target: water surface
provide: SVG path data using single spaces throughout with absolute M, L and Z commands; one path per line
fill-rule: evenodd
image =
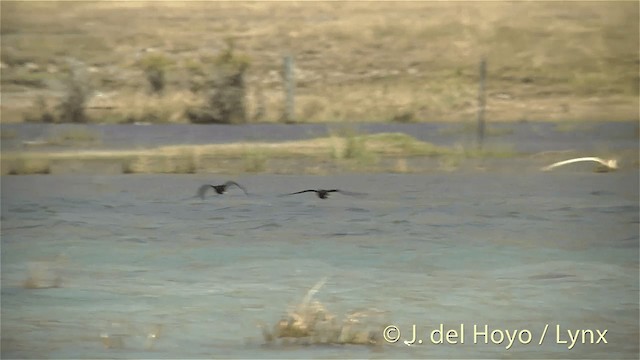
M 353 174 L 326 177 L 261 175 L 236 178 L 251 191 L 249 197 L 234 189 L 224 196 L 211 195 L 205 200 L 189 199 L 201 183 L 228 179 L 212 175 L 2 176 L 2 358 L 496 358 L 638 358 L 638 301 L 639 243 L 638 172 L 630 170 L 604 174 L 568 170 L 548 173 L 530 170 L 495 173 L 463 171 L 425 175 Z M 329 279 L 316 298 L 338 315 L 355 309 L 375 308 L 385 312 L 379 326 L 396 325 L 401 331 L 400 341 L 377 348 L 361 346 L 317 346 L 265 347 L 257 323 L 273 324 L 322 277 Z M 483 336 L 474 344 L 473 325 L 533 335 L 530 344 L 485 344 Z M 308 193 L 283 198 L 276 195 L 311 187 L 335 187 L 369 194 L 358 198 L 337 194 L 323 201 Z M 566 330 L 606 330 L 606 344 L 576 344 L 570 351 Z M 445 330 L 465 328 L 465 344 L 433 345 L 427 335 L 442 324 Z M 62 288 L 26 289 L 22 285 L 30 270 L 50 277 L 57 272 L 62 278 Z M 100 335 L 123 334 L 122 349 L 104 348 Z M 162 333 L 151 350 L 145 348 L 145 337 L 155 325 L 162 325 Z M 413 323 L 423 344 L 407 347 Z M 542 346 L 537 343 L 546 324 L 550 326 Z

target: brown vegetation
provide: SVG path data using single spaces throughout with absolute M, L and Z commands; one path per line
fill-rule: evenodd
M 54 259 L 49 259 L 45 261 L 29 262 L 27 265 L 27 275 L 22 283 L 22 287 L 26 289 L 42 289 L 61 288 L 63 285 L 63 281 L 61 273 L 62 269 L 68 262 L 67 258 L 62 255 L 57 257 Z
M 300 121 L 424 121 L 472 119 L 476 112 L 479 59 L 487 57 L 488 71 L 486 117 L 491 120 L 638 120 L 638 1 L 587 2 L 183 2 L 36 2 L 2 1 L 1 29 L 2 41 L 2 121 L 21 121 L 26 113 L 43 104 L 60 104 L 66 93 L 61 85 L 69 69 L 67 58 L 74 58 L 86 65 L 93 91 L 86 94 L 87 120 L 101 122 L 187 122 L 186 109 L 198 109 L 214 99 L 199 92 L 213 73 L 210 66 L 224 53 L 230 39 L 248 66 L 244 71 L 246 119 L 279 121 L 283 111 L 282 57 L 287 54 L 295 56 L 296 95 L 296 118 Z M 165 60 L 140 66 L 148 56 Z M 76 121 L 72 110 L 63 121 Z M 147 93 L 150 83 L 155 92 Z
M 371 317 L 382 315 L 382 312 L 374 309 L 357 311 L 352 312 L 341 319 L 326 309 L 322 303 L 312 299 L 327 280 L 323 279 L 311 288 L 301 302 L 287 312 L 286 316 L 281 319 L 270 330 L 265 324 L 260 324 L 265 342 L 269 344 L 275 343 L 280 344 L 287 344 L 292 343 L 297 345 L 328 344 L 382 345 L 382 328 L 380 323 L 376 326 Z
M 202 145 L 187 145 L 165 146 L 149 149 L 107 150 L 87 150 L 32 151 L 2 152 L 1 174 L 26 174 L 49 173 L 53 164 L 59 167 L 64 163 L 72 163 L 83 162 L 86 168 L 92 163 L 118 163 L 122 173 L 194 173 L 203 172 L 226 173 L 249 173 L 264 172 L 279 173 L 291 171 L 310 173 L 323 173 L 330 170 L 387 171 L 402 171 L 394 160 L 416 157 L 426 157 L 458 163 L 463 159 L 512 157 L 518 155 L 509 147 L 494 146 L 479 150 L 457 145 L 453 147 L 438 146 L 418 140 L 408 135 L 400 133 L 386 133 L 365 135 L 352 133 L 341 135 L 333 134 L 328 137 L 306 140 L 275 143 L 255 142 Z M 290 165 L 286 166 L 271 166 L 271 162 L 280 162 Z M 384 159 L 390 159 L 392 163 L 384 163 Z M 102 168 L 114 169 L 103 164 Z M 324 169 L 317 168 L 319 163 Z

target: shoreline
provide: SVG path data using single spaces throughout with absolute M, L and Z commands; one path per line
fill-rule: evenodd
M 490 143 L 479 149 L 474 145 L 456 144 L 445 146 L 422 141 L 403 133 L 379 133 L 362 135 L 335 135 L 305 140 L 270 142 L 252 142 L 248 141 L 220 144 L 159 146 L 150 148 L 114 150 L 90 148 L 74 148 L 62 150 L 51 150 L 3 151 L 1 157 L 1 175 L 52 174 L 92 173 L 101 174 L 142 174 L 181 173 L 185 174 L 206 173 L 235 174 L 263 173 L 270 174 L 302 174 L 325 175 L 349 172 L 387 173 L 413 173 L 446 172 L 468 169 L 484 171 L 500 171 L 504 164 L 515 161 L 525 169 L 541 167 L 560 160 L 584 156 L 584 152 L 573 150 L 554 150 L 532 153 L 518 151 L 509 144 Z M 637 147 L 595 152 L 600 156 L 611 157 L 621 160 L 624 168 L 639 168 Z

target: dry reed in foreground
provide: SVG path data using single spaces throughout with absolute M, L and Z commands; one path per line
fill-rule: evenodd
M 354 311 L 340 318 L 326 309 L 322 303 L 312 298 L 326 282 L 326 277 L 312 287 L 300 303 L 293 308 L 288 310 L 287 314 L 273 326 L 270 331 L 265 324 L 260 324 L 264 339 L 267 344 L 286 345 L 290 344 L 297 345 L 329 344 L 376 345 L 382 345 L 382 328 L 370 317 L 382 315 L 381 311 L 374 309 L 359 311 Z
M 68 258 L 64 255 L 59 255 L 52 259 L 42 259 L 38 261 L 32 261 L 27 263 L 26 277 L 22 282 L 22 287 L 26 289 L 42 289 L 61 288 L 63 285 L 63 279 L 62 272 L 64 268 L 68 263 Z

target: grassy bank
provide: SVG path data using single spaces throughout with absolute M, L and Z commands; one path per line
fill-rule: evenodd
M 486 56 L 488 67 L 486 116 L 493 121 L 546 120 L 638 120 L 638 1 L 585 2 L 245 2 L 127 2 L 123 1 L 51 2 L 2 2 L 1 31 L 2 39 L 2 122 L 23 121 L 25 117 L 37 118 L 44 111 L 54 111 L 64 96 L 64 83 L 70 57 L 85 63 L 90 92 L 86 104 L 90 122 L 186 122 L 185 109 L 205 102 L 202 94 L 192 91 L 203 73 L 209 71 L 213 59 L 223 51 L 229 39 L 249 63 L 245 78 L 247 115 L 251 121 L 270 122 L 281 121 L 283 110 L 282 56 L 292 54 L 295 60 L 296 94 L 296 119 L 301 122 L 360 121 L 463 121 L 475 117 L 479 60 Z M 150 54 L 163 57 L 164 87 L 162 92 L 152 93 L 143 64 Z
M 2 153 L 2 175 L 15 174 L 40 174 L 74 172 L 78 170 L 86 172 L 139 173 L 264 173 L 296 173 L 325 174 L 344 171 L 360 171 L 415 172 L 424 170 L 407 165 L 414 159 L 432 159 L 442 169 L 454 168 L 466 159 L 513 157 L 517 155 L 509 146 L 486 148 L 482 151 L 461 146 L 448 147 L 436 146 L 401 133 L 383 133 L 385 134 L 332 136 L 308 140 L 275 143 L 249 142 L 225 144 L 170 146 L 138 150 L 99 150 L 19 151 Z

